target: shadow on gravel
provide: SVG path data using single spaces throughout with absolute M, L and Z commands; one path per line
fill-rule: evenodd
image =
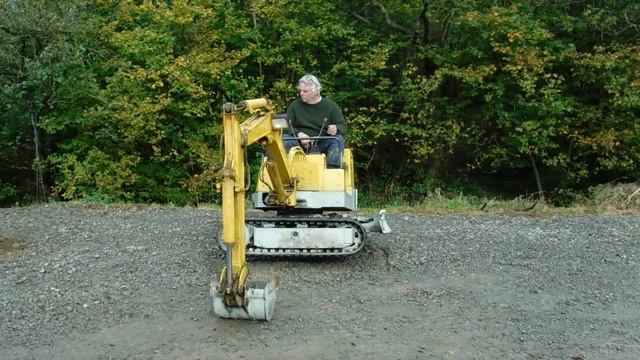
M 275 256 L 271 257 L 249 257 L 247 262 L 256 264 L 265 263 L 271 264 L 280 263 L 292 263 L 302 265 L 308 264 L 311 265 L 349 265 L 354 263 L 363 265 L 367 264 L 374 265 L 380 270 L 388 271 L 390 269 L 389 260 L 389 254 L 387 249 L 375 247 L 364 247 L 359 253 L 347 256 L 329 256 L 307 257 L 303 256 L 297 257 L 294 256 L 280 257 Z

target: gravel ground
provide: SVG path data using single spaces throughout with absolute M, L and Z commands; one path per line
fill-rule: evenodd
M 208 290 L 212 275 L 224 262 L 213 240 L 220 223 L 220 212 L 210 209 L 151 207 L 77 207 L 59 204 L 0 210 L 0 358 L 5 359 L 507 359 L 640 359 L 640 215 L 569 215 L 542 217 L 509 216 L 488 214 L 447 216 L 391 213 L 387 216 L 394 233 L 373 236 L 360 254 L 341 260 L 253 260 L 249 265 L 255 279 L 267 279 L 280 274 L 284 280 L 271 323 L 219 319 L 211 315 Z

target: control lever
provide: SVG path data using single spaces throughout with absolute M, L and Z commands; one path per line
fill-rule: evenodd
M 325 118 L 323 119 L 323 123 L 318 135 L 316 136 L 318 137 L 322 136 L 323 131 L 329 119 Z M 314 147 L 316 144 L 318 139 L 316 138 L 313 143 Z

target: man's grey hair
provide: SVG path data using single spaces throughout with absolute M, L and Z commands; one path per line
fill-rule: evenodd
M 312 87 L 319 95 L 322 88 L 322 87 L 319 81 L 314 75 L 310 74 L 307 74 L 300 78 L 299 83 Z

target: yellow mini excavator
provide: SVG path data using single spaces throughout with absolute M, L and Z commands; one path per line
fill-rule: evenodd
M 225 264 L 211 285 L 214 314 L 224 318 L 270 320 L 274 309 L 278 279 L 259 283 L 248 283 L 249 273 L 246 256 L 306 257 L 345 256 L 357 253 L 365 243 L 368 232 L 386 233 L 391 231 L 386 223 L 384 209 L 375 217 L 358 217 L 343 213 L 357 210 L 357 190 L 355 186 L 353 161 L 350 149 L 345 149 L 343 156 L 343 168 L 327 170 L 325 154 L 310 153 L 297 146 L 286 152 L 283 140 L 283 132 L 290 128 L 286 116 L 277 115 L 273 106 L 267 99 L 242 100 L 239 104 L 224 103 L 222 115 L 224 130 L 224 160 L 219 187 L 222 194 L 222 231 L 217 241 L 225 252 Z M 252 198 L 254 208 L 268 211 L 272 216 L 246 218 L 245 210 L 245 193 L 248 188 L 246 147 L 255 143 L 261 144 L 265 152 L 258 178 L 257 189 Z M 249 112 L 248 118 L 240 124 L 236 116 L 236 110 Z

